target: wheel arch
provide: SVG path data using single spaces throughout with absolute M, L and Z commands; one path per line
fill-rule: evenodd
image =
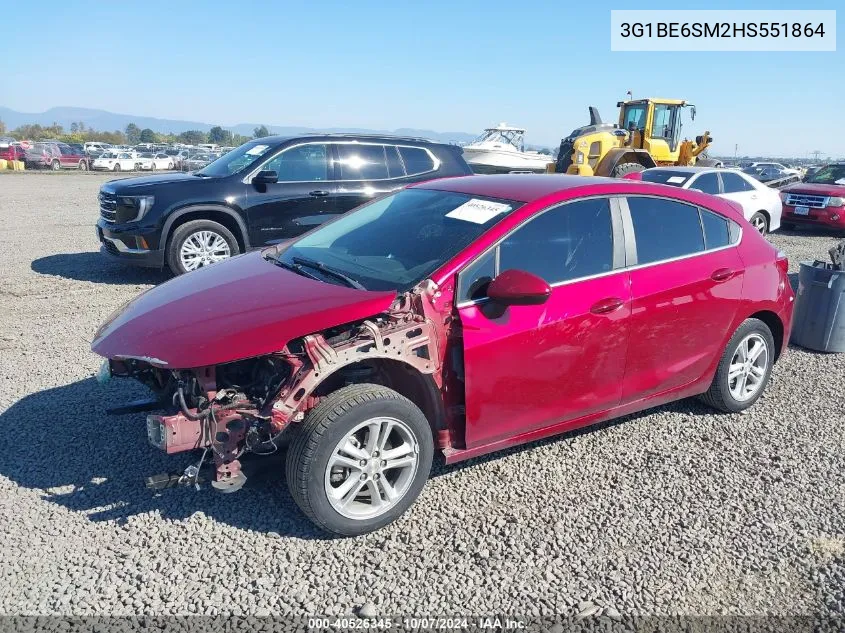
M 203 219 L 218 222 L 232 232 L 238 242 L 241 252 L 246 252 L 250 247 L 249 239 L 246 224 L 243 219 L 236 211 L 223 205 L 205 204 L 188 206 L 178 209 L 170 214 L 165 221 L 162 231 L 161 244 L 161 249 L 167 249 L 173 233 L 178 227 L 190 221 Z
M 753 318 L 762 321 L 770 330 L 775 343 L 775 361 L 779 359 L 782 353 L 784 344 L 784 325 L 781 319 L 775 312 L 768 310 L 761 310 L 750 315 L 746 318 Z
M 594 174 L 597 176 L 609 176 L 619 164 L 631 162 L 641 164 L 645 169 L 655 167 L 656 163 L 648 151 L 632 148 L 613 148 L 607 152 L 596 167 Z
M 402 395 L 419 407 L 429 424 L 436 447 L 438 430 L 446 429 L 446 414 L 440 391 L 432 375 L 423 373 L 406 360 L 399 358 L 388 358 L 382 355 L 362 355 L 351 362 L 333 367 L 329 371 L 323 370 L 320 381 L 307 393 L 303 394 L 299 401 L 305 401 L 309 395 L 328 395 L 347 385 L 337 384 L 336 380 L 342 372 L 365 367 L 375 369 L 373 375 L 368 375 L 362 382 L 377 384 L 393 390 Z

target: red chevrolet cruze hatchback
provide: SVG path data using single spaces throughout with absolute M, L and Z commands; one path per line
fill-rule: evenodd
M 343 535 L 361 534 L 392 522 L 412 504 L 427 479 L 435 450 L 450 463 L 694 395 L 724 412 L 740 412 L 759 399 L 788 340 L 794 295 L 787 279 L 787 259 L 753 229 L 730 202 L 696 192 L 635 181 L 548 175 L 507 175 L 452 178 L 417 185 L 378 199 L 291 242 L 202 269 L 145 292 L 112 316 L 98 331 L 92 349 L 107 359 L 101 375 L 135 377 L 155 391 L 158 411 L 146 418 L 149 442 L 168 453 L 197 451 L 185 472 L 150 484 L 195 483 L 207 459 L 214 472 L 212 486 L 232 493 L 245 483 L 239 460 L 244 453 L 267 454 L 286 446 L 287 483 L 297 504 L 320 528 Z

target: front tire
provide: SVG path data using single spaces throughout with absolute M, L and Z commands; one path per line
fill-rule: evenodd
M 81 171 L 87 171 L 88 167 L 86 162 L 83 160 L 81 160 L 78 165 L 78 170 Z
M 629 162 L 627 163 L 622 163 L 616 166 L 611 173 L 611 177 L 620 178 L 630 173 L 644 172 L 645 168 L 642 164 Z
M 341 536 L 355 536 L 376 530 L 396 520 L 414 503 L 429 476 L 434 450 L 432 432 L 426 417 L 414 403 L 391 389 L 376 384 L 353 384 L 332 393 L 307 415 L 288 449 L 286 468 L 287 483 L 292 497 L 304 514 L 321 529 Z
M 758 319 L 751 318 L 745 320 L 731 338 L 720 361 L 712 384 L 707 392 L 700 397 L 707 405 L 724 412 L 740 412 L 752 406 L 762 394 L 770 378 L 775 356 L 775 346 L 772 334 L 767 325 Z
M 119 172 L 121 171 L 121 167 L 119 163 L 115 163 L 113 170 L 115 172 Z
M 53 160 L 51 164 L 51 167 L 53 171 L 59 171 L 61 168 L 61 164 L 59 160 Z
M 208 220 L 192 220 L 178 227 L 174 232 L 169 242 L 167 250 L 167 262 L 170 269 L 174 274 L 179 275 L 219 262 L 239 254 L 239 246 L 236 238 L 224 225 Z
M 769 223 L 768 219 L 764 213 L 760 212 L 756 212 L 750 219 L 749 221 L 754 228 L 762 235 L 764 236 L 768 233 L 769 227 Z

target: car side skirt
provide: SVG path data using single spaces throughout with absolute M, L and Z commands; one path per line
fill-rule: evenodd
M 621 405 L 615 408 L 559 423 L 519 435 L 502 439 L 491 443 L 466 449 L 447 448 L 442 450 L 447 465 L 508 448 L 542 439 L 642 411 L 703 393 L 709 388 L 713 378 L 713 372 L 707 372 L 703 377 L 691 383 L 653 395 L 645 399 Z

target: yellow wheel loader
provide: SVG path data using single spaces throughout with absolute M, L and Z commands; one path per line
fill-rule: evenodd
M 567 137 L 562 140 L 554 171 L 558 173 L 620 177 L 626 174 L 661 165 L 692 165 L 709 166 L 717 162 L 700 156 L 712 141 L 708 131 L 694 140 L 681 140 L 682 116 L 684 110 L 689 109 L 691 121 L 695 116 L 695 106 L 683 100 L 650 98 L 619 102 L 619 124 L 603 123 L 596 108 L 590 107 L 590 124 L 576 129 Z

